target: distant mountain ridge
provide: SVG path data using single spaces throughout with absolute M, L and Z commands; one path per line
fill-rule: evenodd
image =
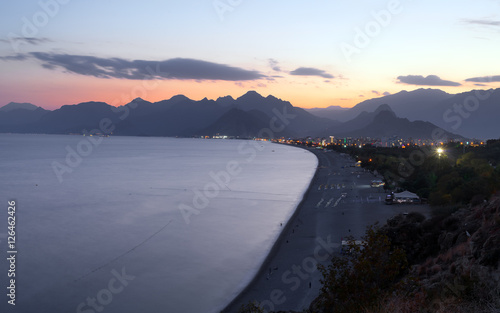
M 183 95 L 178 95 L 166 100 L 151 102 L 138 98 L 123 106 L 114 107 L 102 102 L 88 102 L 72 105 L 66 105 L 52 111 L 47 110 L 31 105 L 24 105 L 9 104 L 7 109 L 0 108 L 0 132 L 37 133 L 51 133 L 55 134 L 78 133 L 100 128 L 100 124 L 104 119 L 111 124 L 115 135 L 148 136 L 172 136 L 189 137 L 223 135 L 242 138 L 261 137 L 323 137 L 362 136 L 376 138 L 395 135 L 403 138 L 408 136 L 415 138 L 428 139 L 432 137 L 428 130 L 441 127 L 423 119 L 427 123 L 418 124 L 415 116 L 423 116 L 418 112 L 423 108 L 430 111 L 435 110 L 436 102 L 461 101 L 460 95 L 450 95 L 441 91 L 429 89 L 422 89 L 411 92 L 403 92 L 388 96 L 365 101 L 350 109 L 331 107 L 323 109 L 335 113 L 339 120 L 335 120 L 321 116 L 321 109 L 307 110 L 294 106 L 289 102 L 270 95 L 265 97 L 254 91 L 250 91 L 235 100 L 232 96 L 221 97 L 216 100 L 203 99 L 198 101 L 190 99 Z M 461 138 L 452 127 L 443 128 L 450 138 Z M 497 92 L 491 92 L 491 99 L 497 99 Z M 495 133 L 498 122 L 490 130 Z M 413 118 L 406 117 L 409 113 Z
M 199 101 L 192 100 L 182 95 L 178 95 L 171 98 L 154 103 L 138 98 L 123 106 L 114 107 L 102 102 L 88 102 L 72 105 L 65 105 L 58 109 L 52 111 L 21 106 L 14 107 L 10 104 L 8 110 L 0 110 L 0 132 L 39 133 L 52 133 L 56 134 L 77 133 L 98 129 L 101 121 L 106 118 L 114 127 L 113 135 L 163 136 L 176 136 L 187 137 L 212 135 L 223 132 L 223 135 L 238 137 L 255 137 L 263 135 L 278 137 L 305 136 L 314 135 L 326 128 L 334 122 L 325 118 L 317 117 L 300 108 L 293 107 L 290 102 L 279 99 L 273 96 L 263 97 L 255 91 L 250 91 L 238 98 L 224 97 L 215 100 L 203 99 Z
M 382 97 L 366 100 L 345 111 L 333 111 L 326 109 L 307 109 L 312 115 L 323 116 L 338 121 L 345 122 L 353 119 L 363 112 L 374 112 L 381 104 L 387 104 L 395 113 L 399 117 L 414 121 L 420 120 L 430 122 L 450 132 L 457 133 L 467 138 L 490 139 L 496 139 L 500 137 L 500 124 L 498 120 L 500 113 L 500 89 L 474 90 L 453 95 L 437 89 L 419 89 L 412 91 L 402 91 L 398 93 Z
M 14 110 L 20 109 L 29 110 L 33 111 L 40 107 L 38 107 L 30 103 L 21 103 L 11 102 L 1 107 L 0 106 L 0 111 L 7 112 Z

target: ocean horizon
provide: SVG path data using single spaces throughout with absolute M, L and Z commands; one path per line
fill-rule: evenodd
M 16 200 L 17 263 L 18 271 L 16 312 L 48 311 L 85 312 L 118 312 L 219 312 L 252 280 L 306 191 L 317 167 L 317 157 L 303 149 L 263 141 L 243 140 L 214 140 L 153 137 L 90 137 L 71 135 L 36 135 L 0 134 L 0 170 L 2 178 L 1 198 L 5 208 L 0 214 L 2 220 L 7 221 L 7 201 Z M 8 234 L 0 233 L 0 245 L 6 249 Z M 8 261 L 3 257 L 0 266 L 7 271 Z

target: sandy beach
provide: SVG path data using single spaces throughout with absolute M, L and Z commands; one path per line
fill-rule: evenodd
M 377 177 L 359 167 L 354 167 L 354 160 L 347 155 L 316 149 L 307 149 L 318 157 L 318 167 L 308 189 L 294 214 L 284 228 L 281 234 L 253 280 L 222 312 L 237 312 L 242 305 L 256 300 L 267 311 L 294 310 L 299 311 L 307 309 L 312 301 L 319 295 L 321 275 L 317 269 L 317 264 L 327 265 L 332 255 L 338 254 L 342 239 L 349 235 L 359 238 L 364 234 L 367 226 L 377 222 L 384 223 L 390 217 L 399 213 L 417 211 L 429 216 L 430 210 L 427 205 L 384 205 L 385 194 L 382 188 L 372 188 L 369 183 Z

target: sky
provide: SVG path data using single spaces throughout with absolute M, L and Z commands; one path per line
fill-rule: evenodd
M 11 102 L 28 102 L 49 109 L 89 101 L 103 101 L 112 105 L 124 105 L 138 96 L 153 103 L 182 93 L 193 100 L 212 99 L 228 95 L 238 97 L 253 89 L 265 97 L 270 94 L 303 108 L 331 106 L 351 107 L 367 99 L 418 88 L 437 88 L 453 94 L 476 89 L 500 88 L 500 71 L 498 59 L 500 48 L 500 0 L 353 0 L 285 0 L 152 0 L 148 1 L 114 0 L 28 0 L 24 1 L 1 1 L 0 9 L 0 106 Z

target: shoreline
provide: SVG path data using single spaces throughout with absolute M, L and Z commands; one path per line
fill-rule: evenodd
M 384 205 L 385 193 L 382 188 L 370 188 L 370 182 L 375 176 L 361 168 L 351 166 L 354 162 L 349 156 L 312 148 L 297 146 L 314 154 L 318 160 L 317 168 L 305 193 L 257 272 L 246 287 L 223 308 L 222 313 L 237 313 L 241 306 L 256 301 L 263 307 L 265 312 L 274 311 L 300 311 L 308 308 L 311 302 L 319 295 L 321 274 L 316 268 L 316 264 L 328 265 L 332 256 L 338 253 L 342 238 L 349 235 L 359 238 L 365 234 L 366 227 L 377 222 L 385 223 L 388 218 L 407 211 L 430 212 L 429 206 Z
M 305 150 L 315 155 L 318 161 L 315 172 L 310 181 L 308 186 L 305 191 L 301 200 L 297 205 L 293 213 L 288 220 L 288 222 L 284 226 L 280 234 L 269 251 L 266 257 L 254 276 L 247 285 L 230 303 L 225 306 L 221 313 L 229 313 L 233 309 L 239 309 L 242 303 L 240 303 L 241 298 L 256 284 L 260 277 L 265 275 L 269 267 L 278 252 L 279 249 L 284 242 L 287 233 L 293 226 L 298 215 L 304 203 L 312 189 L 312 186 L 317 176 L 320 169 L 320 161 L 316 154 L 312 152 L 308 149 L 300 146 L 297 147 Z M 238 304 L 238 307 L 232 308 Z

